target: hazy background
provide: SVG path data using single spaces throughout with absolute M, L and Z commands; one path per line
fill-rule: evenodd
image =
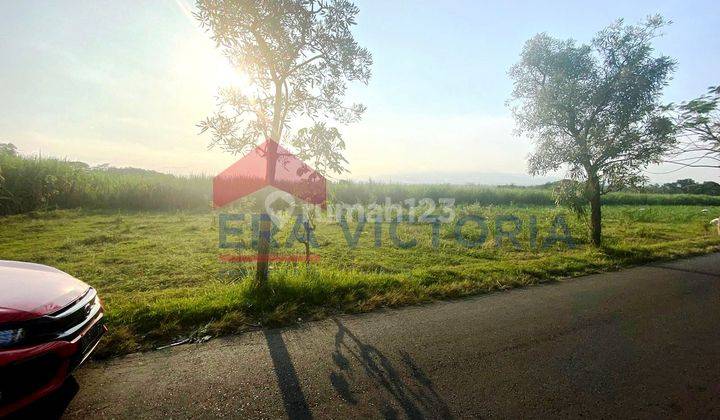
M 349 100 L 364 102 L 369 109 L 361 123 L 344 128 L 352 178 L 416 182 L 537 183 L 547 181 L 525 175 L 529 141 L 512 136 L 513 121 L 505 104 L 512 89 L 505 72 L 517 60 L 524 41 L 539 31 L 588 42 L 595 32 L 621 16 L 631 23 L 658 12 L 675 22 L 656 44 L 659 51 L 678 59 L 679 68 L 666 92 L 666 101 L 692 99 L 720 80 L 720 5 L 714 1 L 572 2 L 397 1 L 357 0 L 361 11 L 356 32 L 359 42 L 373 53 L 375 63 L 370 85 L 353 87 Z M 115 166 L 133 166 L 180 174 L 217 173 L 235 160 L 233 156 L 218 150 L 207 151 L 208 137 L 199 135 L 195 124 L 213 110 L 217 84 L 241 83 L 188 14 L 189 1 L 181 0 L 132 1 L 92 1 L 4 1 L 0 38 L 0 142 L 14 142 L 21 151 Z M 660 174 L 676 167 L 650 168 L 651 180 L 661 182 L 687 177 L 718 181 L 717 170 L 699 169 Z

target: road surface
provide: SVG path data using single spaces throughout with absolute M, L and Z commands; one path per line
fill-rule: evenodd
M 612 273 L 588 276 L 547 285 L 465 299 L 355 316 L 342 316 L 292 329 L 263 331 L 86 365 L 76 376 L 81 389 L 65 412 L 67 418 L 241 417 L 246 418 L 348 418 L 587 417 L 720 417 L 720 253 L 688 260 L 640 267 Z

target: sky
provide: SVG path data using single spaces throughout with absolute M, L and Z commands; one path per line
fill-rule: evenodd
M 506 71 L 517 61 L 524 42 L 539 31 L 587 43 L 597 31 L 621 17 L 633 23 L 658 12 L 674 22 L 655 44 L 657 50 L 678 60 L 678 68 L 664 94 L 666 103 L 694 98 L 720 82 L 720 4 L 715 1 L 619 1 L 585 2 L 557 1 L 409 1 L 355 0 L 361 11 L 355 31 L 357 41 L 371 51 L 374 61 L 369 85 L 352 85 L 347 100 L 363 102 L 368 108 L 361 122 L 341 128 L 346 139 L 350 173 L 343 178 L 406 181 L 501 183 L 539 183 L 546 178 L 530 179 L 526 174 L 527 156 L 534 148 L 530 140 L 513 135 L 513 120 L 506 103 L 513 88 Z M 242 82 L 188 14 L 189 0 L 118 1 L 0 1 L 4 3 L 0 39 L 0 142 L 13 142 L 22 152 L 116 166 L 132 166 L 179 174 L 217 174 L 238 158 L 220 150 L 208 150 L 209 137 L 199 134 L 196 124 L 214 110 L 217 85 Z M 684 178 L 720 181 L 716 169 L 685 169 L 670 173 L 674 166 L 650 167 L 647 174 L 655 183 Z

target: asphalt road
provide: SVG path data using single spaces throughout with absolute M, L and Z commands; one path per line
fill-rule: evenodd
M 344 316 L 291 329 L 264 331 L 86 365 L 76 376 L 81 388 L 66 411 L 67 418 L 241 417 L 246 418 L 345 418 L 592 417 L 720 417 L 720 254 L 574 279 L 554 284 L 460 300 L 354 316 Z

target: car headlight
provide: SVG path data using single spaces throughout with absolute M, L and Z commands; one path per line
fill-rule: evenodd
M 22 341 L 25 335 L 24 329 L 18 328 L 19 329 L 0 330 L 0 348 L 10 347 L 16 345 Z

